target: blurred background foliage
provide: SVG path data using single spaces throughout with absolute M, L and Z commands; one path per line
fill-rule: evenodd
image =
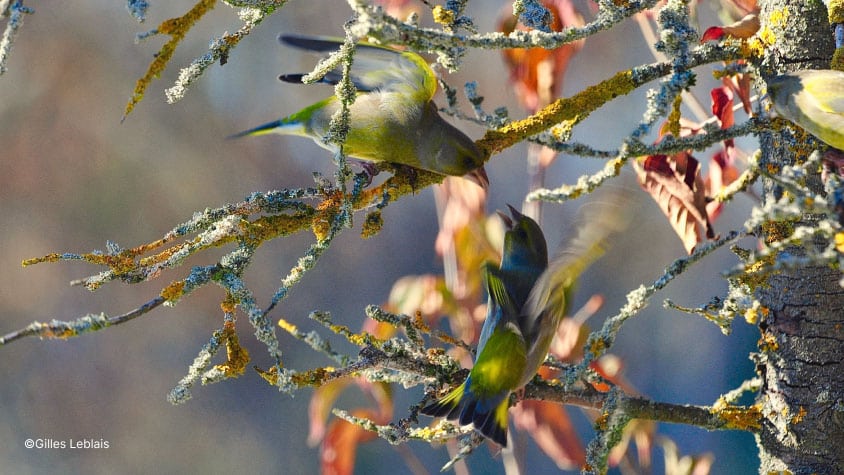
M 188 10 L 192 1 L 151 2 L 147 24 L 139 25 L 126 11 L 124 1 L 82 0 L 69 5 L 37 4 L 21 29 L 0 88 L 0 334 L 19 328 L 34 320 L 71 319 L 90 312 L 122 313 L 142 304 L 181 273 L 139 285 L 111 284 L 94 293 L 67 283 L 97 271 L 85 263 L 44 264 L 24 269 L 21 260 L 56 251 L 84 252 L 105 248 L 107 239 L 127 247 L 154 240 L 199 210 L 241 200 L 253 191 L 310 186 L 311 172 L 334 173 L 329 155 L 306 139 L 271 137 L 227 142 L 223 137 L 252 125 L 285 115 L 326 96 L 328 89 L 278 83 L 279 72 L 309 72 L 315 59 L 276 44 L 279 31 L 339 36 L 350 12 L 343 1 L 292 2 L 270 17 L 234 50 L 225 66 L 213 66 L 178 104 L 166 105 L 163 93 L 186 63 L 205 52 L 209 39 L 240 27 L 233 10 L 220 4 L 189 33 L 161 80 L 152 84 L 143 103 L 121 124 L 125 103 L 163 38 L 135 44 L 135 34 Z M 236 380 L 197 389 L 189 403 L 173 407 L 164 399 L 222 319 L 219 288 L 211 286 L 191 295 L 172 308 L 161 308 L 128 324 L 67 341 L 24 340 L 2 348 L 0 405 L 5 411 L 0 430 L 0 460 L 3 473 L 125 473 L 172 472 L 313 473 L 319 470 L 319 449 L 307 446 L 309 389 L 291 397 L 277 392 L 251 370 Z M 757 329 L 737 320 L 729 338 L 703 319 L 665 310 L 658 303 L 668 296 L 681 305 L 698 306 L 727 287 L 719 272 L 736 262 L 724 249 L 687 272 L 624 327 L 612 352 L 623 360 L 623 375 L 643 395 L 669 402 L 707 404 L 754 374 L 747 354 L 755 347 Z M 306 318 L 311 310 L 330 311 L 337 322 L 356 330 L 362 327 L 366 305 L 385 303 L 396 280 L 405 275 L 442 274 L 442 265 L 433 248 L 438 229 L 433 193 L 429 188 L 387 207 L 383 231 L 365 241 L 355 231 L 342 234 L 327 253 L 270 317 L 283 317 L 307 331 L 320 326 Z M 618 309 L 628 291 L 659 276 L 665 264 L 686 253 L 662 215 L 643 192 L 634 194 L 640 203 L 632 226 L 583 277 L 572 307 L 579 308 L 594 294 L 603 294 L 607 303 L 589 323 L 593 328 Z M 562 95 L 566 96 L 629 66 L 653 61 L 637 26 L 629 21 L 587 40 L 570 62 Z M 659 432 L 672 438 L 682 454 L 714 454 L 714 473 L 751 473 L 758 464 L 752 436 L 745 433 L 710 433 L 693 427 L 660 425 Z M 460 72 L 445 78 L 453 87 L 477 79 L 486 110 L 505 105 L 513 118 L 523 116 L 498 51 L 470 51 Z M 615 147 L 641 118 L 645 87 L 608 104 L 574 129 L 576 140 L 595 146 Z M 266 244 L 244 277 L 261 303 L 266 301 L 313 238 L 304 233 Z M 487 167 L 491 183 L 487 212 L 520 203 L 527 190 L 524 143 L 492 158 Z M 391 474 L 405 466 L 402 451 L 413 450 L 427 470 L 436 473 L 449 457 L 445 450 L 414 442 L 399 450 L 378 439 L 359 448 L 355 468 L 360 473 Z M 543 225 L 551 250 L 563 242 L 581 201 L 544 206 Z M 300 370 L 331 363 L 326 358 L 278 330 L 286 366 Z M 550 168 L 545 182 L 554 187 L 600 168 L 603 162 L 562 156 Z M 25 449 L 24 439 L 108 439 L 110 448 L 97 450 Z M 467 12 L 482 30 L 494 30 L 504 1 L 471 2 Z M 742 195 L 727 207 L 715 225 L 718 232 L 739 226 L 752 203 Z M 240 321 L 241 341 L 259 366 L 267 367 L 266 353 L 246 321 Z M 500 461 L 481 450 L 467 460 L 473 473 L 502 472 Z M 421 388 L 393 390 L 395 418 L 421 399 Z M 529 444 L 527 464 L 530 473 L 546 473 L 554 464 Z M 367 404 L 360 392 L 346 390 L 336 404 L 343 409 Z M 590 421 L 577 410 L 569 411 L 583 440 L 591 438 Z M 704 100 L 716 82 L 702 73 L 696 91 Z M 457 125 L 475 139 L 484 131 L 463 121 Z M 715 8 L 704 2 L 697 11 L 715 23 Z M 211 263 L 207 256 L 193 258 L 187 265 Z M 621 181 L 636 188 L 629 168 Z M 588 16 L 587 2 L 574 2 Z

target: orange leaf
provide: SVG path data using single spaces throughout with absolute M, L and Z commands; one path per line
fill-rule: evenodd
M 534 439 L 539 447 L 557 464 L 560 469 L 571 469 L 582 466 L 585 462 L 585 451 L 581 443 L 565 409 L 559 404 L 545 401 L 533 400 L 525 400 L 510 410 L 516 427 L 529 433 Z
M 520 48 L 503 50 L 502 54 L 510 70 L 510 78 L 520 102 L 527 110 L 533 112 L 553 101 L 557 97 L 562 85 L 562 78 L 569 62 L 582 46 L 583 41 L 577 41 L 552 50 L 540 48 Z M 542 3 L 554 16 L 551 26 L 552 31 L 562 31 L 564 27 L 584 25 L 582 17 L 575 10 L 570 0 L 543 0 Z M 512 14 L 512 6 L 507 6 L 500 18 L 498 29 L 507 35 L 516 29 L 529 29 L 517 23 L 517 19 Z
M 326 475 L 353 475 L 357 448 L 358 444 L 372 439 L 376 437 L 375 433 L 367 431 L 361 427 L 350 423 L 342 419 L 335 419 L 331 423 L 321 446 L 320 456 L 321 474 Z M 371 410 L 359 409 L 351 412 L 354 416 L 371 419 L 375 419 L 375 413 Z
M 315 390 L 310 400 L 308 412 L 309 412 L 309 433 L 307 441 L 310 446 L 316 445 L 324 438 L 326 431 L 326 422 L 334 402 L 338 397 L 352 381 L 350 378 L 339 378 L 324 384 Z
M 634 162 L 640 184 L 657 203 L 682 241 L 687 252 L 692 253 L 698 243 L 702 242 L 707 238 L 714 238 L 714 233 L 706 214 L 706 201 L 703 181 L 698 173 L 699 163 L 689 154 L 684 152 L 673 156 L 657 155 L 646 157 L 644 165 Z
M 378 382 L 370 382 L 360 378 L 345 377 L 330 381 L 317 388 L 311 398 L 309 406 L 309 415 L 310 423 L 308 439 L 309 445 L 315 445 L 325 438 L 326 430 L 326 422 L 334 403 L 341 393 L 350 385 L 354 383 L 375 402 L 381 420 L 390 420 L 393 410 L 389 384 Z

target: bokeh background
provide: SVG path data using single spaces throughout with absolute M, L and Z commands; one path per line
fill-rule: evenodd
M 325 96 L 331 89 L 280 84 L 276 78 L 280 72 L 307 72 L 315 58 L 276 45 L 279 31 L 339 35 L 350 13 L 345 3 L 329 0 L 292 2 L 267 20 L 234 51 L 225 67 L 213 66 L 179 104 L 167 105 L 163 93 L 188 61 L 204 53 L 210 39 L 240 27 L 234 10 L 220 4 L 186 37 L 166 72 L 124 123 L 120 122 L 127 98 L 164 39 L 157 36 L 137 45 L 134 36 L 190 9 L 192 1 L 152 1 L 147 24 L 139 24 L 124 10 L 125 1 L 82 0 L 68 4 L 37 1 L 35 14 L 26 17 L 0 87 L 0 333 L 8 333 L 35 320 L 70 319 L 89 313 L 122 314 L 155 296 L 163 285 L 183 276 L 191 265 L 210 263 L 214 255 L 191 259 L 182 269 L 143 285 L 111 284 L 94 293 L 67 283 L 100 270 L 84 263 L 43 264 L 22 269 L 21 260 L 56 251 L 84 252 L 105 248 L 107 239 L 127 247 L 156 239 L 198 210 L 241 200 L 252 192 L 311 185 L 311 172 L 333 173 L 329 155 L 306 139 L 271 137 L 224 141 L 231 133 L 283 116 Z M 318 449 L 306 445 L 308 389 L 291 396 L 278 393 L 251 370 L 238 379 L 194 390 L 194 398 L 182 406 L 171 406 L 164 398 L 221 322 L 221 289 L 212 286 L 191 295 L 172 308 L 162 308 L 130 323 L 67 341 L 25 340 L 0 348 L 0 472 L 5 473 L 314 473 L 318 471 Z M 613 350 L 624 362 L 624 376 L 644 395 L 669 402 L 707 404 L 754 374 L 747 354 L 755 348 L 756 329 L 738 320 L 730 337 L 703 319 L 662 309 L 660 302 L 669 295 L 678 303 L 696 307 L 727 288 L 719 273 L 735 263 L 725 249 L 697 266 L 653 299 L 652 305 L 624 327 Z M 305 317 L 312 310 L 330 311 L 338 321 L 359 329 L 365 305 L 385 302 L 393 282 L 403 275 L 442 272 L 432 246 L 438 225 L 430 189 L 389 206 L 381 234 L 363 241 L 355 231 L 346 231 L 275 312 L 309 331 L 317 327 Z M 685 251 L 650 198 L 638 192 L 635 223 L 582 279 L 575 308 L 596 292 L 606 296 L 606 305 L 590 324 L 594 327 L 618 309 L 628 291 L 659 276 L 663 267 Z M 623 68 L 653 61 L 635 23 L 627 23 L 589 39 L 570 65 L 563 94 L 568 95 Z M 682 426 L 660 425 L 659 432 L 674 439 L 683 454 L 713 453 L 715 473 L 751 473 L 756 471 L 756 447 L 750 434 L 708 431 Z M 613 149 L 641 118 L 646 87 L 611 103 L 574 129 L 577 141 Z M 472 51 L 462 71 L 446 78 L 455 87 L 477 78 L 487 111 L 505 105 L 515 118 L 522 115 L 497 52 Z M 266 244 L 245 277 L 263 306 L 312 238 L 304 234 Z M 488 212 L 520 202 L 527 188 L 524 144 L 493 158 L 487 168 L 492 184 Z M 405 471 L 401 452 L 382 440 L 360 446 L 356 466 L 359 473 L 390 474 Z M 544 226 L 552 250 L 570 233 L 567 229 L 581 202 L 545 206 Z M 574 182 L 581 174 L 598 169 L 600 162 L 562 156 L 549 171 L 548 185 Z M 286 365 L 299 370 L 330 363 L 279 331 Z M 97 450 L 26 449 L 25 439 L 107 439 L 110 448 Z M 492 30 L 504 1 L 472 1 L 468 11 L 482 30 Z M 743 195 L 728 207 L 715 226 L 720 233 L 739 226 L 753 202 Z M 268 356 L 245 320 L 238 323 L 242 341 L 258 366 L 268 367 Z M 428 471 L 437 472 L 448 457 L 444 448 L 410 443 Z M 468 461 L 474 473 L 502 473 L 500 460 L 481 447 Z M 421 389 L 395 389 L 397 417 L 421 397 Z M 531 474 L 555 468 L 533 445 L 527 462 Z M 585 441 L 591 436 L 589 421 L 575 409 L 571 411 Z M 706 104 L 713 81 L 703 73 L 696 92 Z M 354 407 L 361 401 L 353 390 L 339 400 L 339 407 Z M 717 21 L 705 1 L 700 22 Z M 472 124 L 459 123 L 475 139 L 483 132 Z M 635 189 L 631 169 L 619 182 Z

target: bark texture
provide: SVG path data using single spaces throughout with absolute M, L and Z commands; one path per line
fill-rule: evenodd
M 782 272 L 772 276 L 756 295 L 765 310 L 759 324 L 761 334 L 760 351 L 756 356 L 757 369 L 764 382 L 759 398 L 764 418 L 757 438 L 760 460 L 760 473 L 827 474 L 844 474 L 844 289 L 838 284 L 842 270 L 823 267 L 806 267 Z M 818 0 L 760 0 L 762 27 L 773 33 L 776 42 L 762 63 L 763 74 L 773 75 L 798 69 L 827 68 L 834 49 L 833 38 L 824 4 Z M 795 155 L 787 140 L 765 133 L 761 138 L 764 163 L 776 167 L 799 162 L 806 158 Z M 764 184 L 766 199 L 774 199 L 782 194 L 773 181 Z M 815 178 L 813 185 L 818 187 L 820 180 Z

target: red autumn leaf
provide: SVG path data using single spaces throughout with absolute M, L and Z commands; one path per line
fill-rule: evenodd
M 651 155 L 646 158 L 643 164 L 644 170 L 648 172 L 657 172 L 666 175 L 672 175 L 673 171 L 669 164 L 669 157 L 666 155 Z
M 714 238 L 714 232 L 707 217 L 705 191 L 704 183 L 698 172 L 700 163 L 686 151 L 673 156 L 658 155 L 647 157 L 644 166 L 634 162 L 640 184 L 657 203 L 682 241 L 687 252 L 692 253 L 697 244 L 708 238 Z
M 585 452 L 582 444 L 565 409 L 557 403 L 535 400 L 525 400 L 510 410 L 516 427 L 530 434 L 545 454 L 555 462 L 560 469 L 570 469 L 581 467 L 585 462 Z
M 540 48 L 520 48 L 503 50 L 502 54 L 510 70 L 510 78 L 520 102 L 527 110 L 533 112 L 554 100 L 562 87 L 562 78 L 571 59 L 582 46 L 583 41 L 577 41 L 552 50 Z M 570 0 L 543 0 L 542 3 L 554 16 L 551 26 L 552 31 L 562 31 L 564 27 L 584 25 L 582 17 L 575 10 Z M 498 31 L 508 34 L 517 29 L 528 29 L 517 23 L 517 18 L 512 15 L 512 7 L 510 4 L 499 19 Z
M 712 112 L 719 121 L 721 129 L 725 129 L 734 125 L 733 98 L 734 97 L 732 89 L 727 86 L 721 86 L 710 91 L 712 102 Z M 732 138 L 724 141 L 726 149 L 731 151 L 734 146 L 734 142 Z
M 728 86 L 722 86 L 717 88 L 713 88 L 710 92 L 712 103 L 712 112 L 719 120 L 721 128 L 724 129 L 728 128 L 734 125 L 733 101 L 733 92 Z
M 375 433 L 366 430 L 359 426 L 350 423 L 342 419 L 336 419 L 331 424 L 321 445 L 320 458 L 321 474 L 326 475 L 350 475 L 354 473 L 354 465 L 357 447 L 361 443 L 377 437 Z M 355 416 L 375 420 L 377 415 L 374 410 L 364 409 L 359 409 L 351 412 Z
M 714 26 L 706 29 L 702 35 L 700 41 L 702 43 L 708 41 L 717 41 L 721 39 L 725 33 L 722 27 L 718 26 Z

